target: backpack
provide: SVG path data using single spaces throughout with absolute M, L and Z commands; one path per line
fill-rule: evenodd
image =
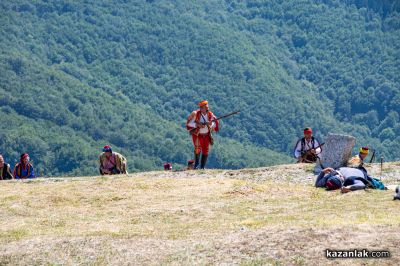
M 374 188 L 377 189 L 382 190 L 386 190 L 387 188 L 385 186 L 379 179 L 375 178 L 371 178 L 371 182 Z

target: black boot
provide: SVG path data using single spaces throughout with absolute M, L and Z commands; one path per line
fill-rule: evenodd
M 205 166 L 207 161 L 208 155 L 204 155 L 203 153 L 201 160 L 201 164 L 200 168 L 203 169 L 205 169 Z
M 194 169 L 198 169 L 200 158 L 200 154 L 196 154 L 195 152 L 194 156 L 195 154 L 195 162 L 193 170 Z

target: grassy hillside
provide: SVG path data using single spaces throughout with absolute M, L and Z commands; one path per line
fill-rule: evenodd
M 398 250 L 400 222 L 398 212 L 399 202 L 392 201 L 393 191 L 360 191 L 344 194 L 337 191 L 330 192 L 312 187 L 315 179 L 309 165 L 283 165 L 278 167 L 235 170 L 218 170 L 175 172 L 147 172 L 127 176 L 39 179 L 31 181 L 3 181 L 0 187 L 0 215 L 0 265 L 66 264 L 115 265 L 144 264 L 149 265 L 216 264 L 264 265 L 268 264 L 313 265 L 317 264 L 362 265 L 368 264 L 391 265 L 400 264 L 400 254 Z M 325 253 L 326 248 L 335 249 L 350 249 L 389 250 L 393 256 L 389 259 L 326 260 Z M 385 164 L 382 179 L 387 184 L 397 184 L 400 179 L 400 163 Z M 368 166 L 369 172 L 376 176 L 380 175 L 378 165 Z
M 87 1 L 79 3 L 68 1 L 49 2 L 20 0 L 0 2 L 0 121 L 5 127 L 0 133 L 0 150 L 13 165 L 21 152 L 29 152 L 40 174 L 47 175 L 89 175 L 96 172 L 96 157 L 103 145 L 110 144 L 128 157 L 130 171 L 157 169 L 167 160 L 182 166 L 192 155 L 190 139 L 183 127 L 186 117 L 200 99 L 208 99 L 215 114 L 222 114 L 241 108 L 241 114 L 223 122 L 210 162 L 209 167 L 228 168 L 254 167 L 288 162 L 295 141 L 304 126 L 312 126 L 320 138 L 333 131 L 356 135 L 360 145 L 370 145 L 388 160 L 396 159 L 400 150 L 399 95 L 398 65 L 399 19 L 397 6 L 371 4 L 366 6 L 350 1 L 303 1 L 300 5 L 293 1 L 212 1 L 202 2 L 168 1 Z

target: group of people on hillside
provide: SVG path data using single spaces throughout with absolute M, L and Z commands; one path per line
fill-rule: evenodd
M 30 162 L 29 154 L 25 153 L 20 156 L 20 162 L 17 163 L 12 172 L 10 164 L 6 163 L 3 156 L 0 154 L 0 180 L 19 179 L 30 179 L 36 177 L 33 166 Z M 101 175 L 123 174 L 127 174 L 127 161 L 125 157 L 119 153 L 112 151 L 111 147 L 107 145 L 108 146 L 104 146 L 103 151 L 99 157 L 99 170 Z
M 314 163 L 320 160 L 320 155 L 322 151 L 322 147 L 325 143 L 320 143 L 313 135 L 313 130 L 309 127 L 305 127 L 303 133 L 305 136 L 298 140 L 295 146 L 294 152 L 294 156 L 297 160 L 297 162 L 302 163 Z M 359 153 L 350 159 L 347 163 L 348 166 L 355 167 L 362 167 L 364 163 L 364 159 L 368 156 L 369 152 L 369 148 L 366 146 L 360 148 Z
M 212 132 L 218 132 L 218 121 L 213 113 L 209 110 L 208 101 L 205 100 L 198 103 L 199 109 L 192 112 L 188 118 L 186 125 L 187 130 L 190 132 L 194 147 L 194 159 L 188 160 L 188 170 L 193 169 L 204 169 L 206 165 L 210 148 L 213 143 Z M 99 157 L 99 171 L 101 175 L 127 174 L 127 159 L 122 154 L 113 151 L 109 145 L 105 145 Z M 9 164 L 5 163 L 3 157 L 0 155 L 0 179 L 19 179 L 34 178 L 35 175 L 33 167 L 29 162 L 29 154 L 23 154 L 19 163 L 17 163 L 12 174 L 10 169 L 11 169 Z M 167 170 L 171 170 L 173 165 L 167 164 L 163 166 Z
M 216 117 L 209 111 L 203 113 L 204 110 L 208 109 L 207 102 L 203 101 L 200 106 L 201 110 L 200 112 L 194 111 L 191 115 L 191 121 L 187 124 L 188 129 L 195 129 L 191 132 L 195 150 L 195 160 L 188 160 L 188 169 L 197 169 L 199 168 L 204 169 L 206 164 L 209 150 L 209 146 L 212 142 L 211 131 L 218 131 L 218 121 L 212 121 L 212 119 Z M 105 145 L 99 157 L 99 171 L 101 175 L 128 174 L 127 167 L 127 159 L 122 154 L 113 151 L 109 145 Z M 0 154 L 0 180 L 15 179 L 21 179 L 34 178 L 35 176 L 34 170 L 32 164 L 29 163 L 29 155 L 25 153 L 21 155 L 20 162 L 16 164 L 12 175 L 10 165 L 4 162 L 4 158 Z M 167 170 L 172 170 L 172 165 L 168 163 L 163 167 Z
M 30 161 L 29 154 L 25 153 L 20 156 L 20 162 L 18 162 L 15 166 L 13 170 L 13 172 L 11 172 L 11 168 L 10 164 L 6 163 L 3 156 L 1 154 L 0 157 L 0 180 L 17 179 L 23 179 L 34 178 L 35 174 L 34 169 L 32 165 L 29 161 Z
M 342 193 L 368 188 L 381 189 L 387 189 L 380 180 L 369 176 L 364 164 L 365 159 L 369 153 L 369 148 L 365 146 L 359 149 L 359 153 L 348 160 L 346 167 L 342 167 L 335 169 L 329 167 L 322 170 L 317 177 L 315 184 L 316 187 L 322 187 L 331 190 L 340 189 Z M 312 129 L 308 127 L 304 129 L 304 137 L 297 141 L 294 151 L 294 155 L 298 163 L 313 163 L 320 160 L 320 155 L 322 151 L 322 147 L 324 143 L 320 144 L 318 140 L 312 136 Z
M 367 188 L 374 188 L 385 189 L 384 185 L 378 180 L 369 176 L 364 166 L 364 160 L 369 152 L 368 147 L 363 147 L 359 149 L 359 154 L 351 158 L 348 163 L 348 167 L 342 167 L 338 169 L 326 168 L 321 171 L 317 178 L 315 185 L 317 187 L 324 187 L 329 190 L 340 189 L 344 193 L 355 190 Z M 198 104 L 199 109 L 192 112 L 189 116 L 186 123 L 186 128 L 191 136 L 194 148 L 194 158 L 188 161 L 188 170 L 194 169 L 205 169 L 210 149 L 210 145 L 213 145 L 213 141 L 212 132 L 218 132 L 219 128 L 218 118 L 210 111 L 208 101 L 204 100 Z M 304 137 L 298 140 L 295 146 L 294 152 L 294 156 L 299 163 L 314 163 L 320 160 L 320 156 L 324 143 L 320 143 L 313 135 L 312 129 L 308 127 L 303 130 Z M 121 154 L 113 151 L 109 145 L 105 145 L 99 157 L 99 171 L 101 175 L 127 174 L 127 159 Z M 20 156 L 20 161 L 16 164 L 12 174 L 9 164 L 5 163 L 3 156 L 0 155 L 0 179 L 26 179 L 35 177 L 33 166 L 29 161 L 29 155 L 25 153 Z M 168 163 L 164 165 L 164 170 L 172 170 L 172 165 Z

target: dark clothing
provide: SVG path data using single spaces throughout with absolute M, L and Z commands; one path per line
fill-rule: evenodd
M 338 172 L 334 171 L 330 173 L 326 174 L 322 171 L 321 171 L 317 178 L 315 185 L 315 187 L 326 187 L 326 183 L 329 178 L 334 176 L 338 174 L 336 173 Z
M 365 189 L 365 188 L 369 187 L 369 183 L 365 178 L 352 176 L 347 178 L 346 178 L 344 183 L 343 186 L 347 187 L 352 191 Z
M 11 173 L 10 166 L 9 164 L 4 163 L 4 165 L 1 169 L 0 167 L 0 180 L 14 179 L 13 178 L 13 177 Z
M 373 178 L 369 177 L 365 169 L 365 168 L 360 169 L 356 168 L 346 167 L 342 167 L 326 175 L 322 170 L 317 178 L 315 185 L 317 187 L 326 187 L 327 180 L 331 177 L 338 175 L 338 171 L 344 177 L 343 186 L 348 187 L 351 191 L 358 190 L 369 188 L 377 188 L 374 183 Z

